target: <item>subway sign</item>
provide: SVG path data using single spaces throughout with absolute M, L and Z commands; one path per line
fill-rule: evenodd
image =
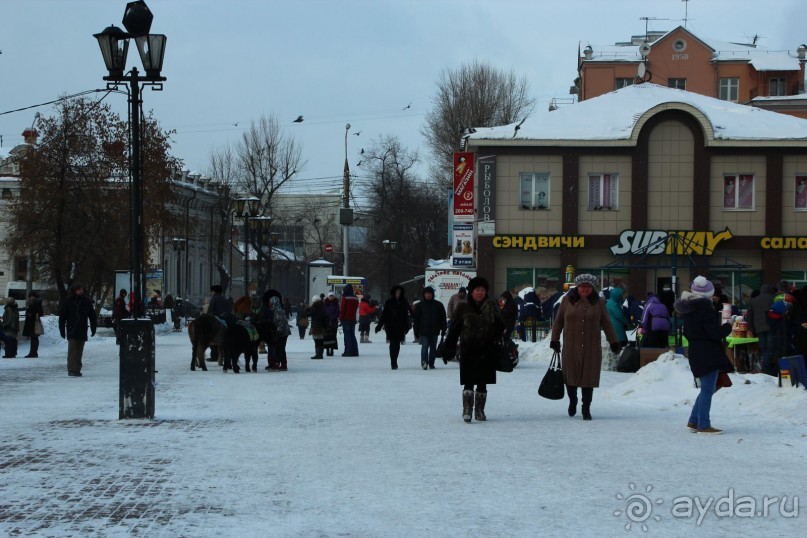
M 672 254 L 695 255 L 703 255 L 708 256 L 713 255 L 718 244 L 733 237 L 730 229 L 726 228 L 722 231 L 717 233 L 710 231 L 674 231 L 652 230 L 625 230 L 620 235 L 618 244 L 609 248 L 615 256 L 627 254 L 649 255 Z

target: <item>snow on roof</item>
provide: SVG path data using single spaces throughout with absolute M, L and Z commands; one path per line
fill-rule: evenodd
M 707 131 L 707 144 L 712 136 L 714 140 L 797 140 L 807 142 L 807 120 L 721 100 L 699 94 L 647 83 L 630 86 L 550 112 L 542 111 L 529 118 L 517 129 L 515 124 L 488 128 L 477 128 L 475 133 L 468 135 L 472 144 L 474 140 L 497 140 L 542 141 L 547 145 L 556 145 L 561 141 L 603 140 L 630 140 L 634 135 L 634 129 L 644 114 L 655 107 L 664 106 L 671 109 L 691 107 L 703 114 L 711 125 L 704 125 Z
M 701 37 L 694 34 L 687 29 L 679 26 L 650 42 L 651 49 L 657 43 L 663 41 L 670 34 L 681 29 L 714 51 L 713 59 L 717 61 L 745 61 L 749 63 L 758 71 L 798 71 L 800 67 L 799 60 L 788 51 L 781 51 L 769 50 L 755 45 L 730 42 Z M 587 61 L 600 62 L 638 62 L 642 60 L 638 44 L 593 45 L 585 43 L 592 48 L 592 58 Z M 581 59 L 586 55 L 583 47 L 580 53 Z

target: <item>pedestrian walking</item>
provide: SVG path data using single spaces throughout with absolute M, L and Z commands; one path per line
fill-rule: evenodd
M 436 350 L 439 336 L 444 336 L 447 328 L 445 308 L 441 302 L 435 299 L 433 288 L 428 286 L 422 290 L 420 302 L 415 310 L 413 327 L 416 340 L 421 344 L 421 366 L 423 370 L 435 369 Z
M 3 337 L 3 341 L 6 349 L 3 358 L 16 358 L 18 342 L 19 324 L 19 308 L 14 298 L 9 296 L 4 307 L 2 325 Z
M 88 327 L 92 336 L 95 336 L 97 324 L 96 314 L 91 300 L 85 296 L 85 287 L 79 283 L 74 283 L 71 287 L 68 296 L 61 305 L 59 313 L 59 326 L 60 336 L 67 339 L 68 343 L 67 363 L 68 375 L 72 377 L 81 377 L 82 361 L 84 346 L 88 338 L 87 333 Z
M 127 289 L 121 289 L 118 296 L 113 303 L 113 327 L 116 337 L 116 342 L 119 346 L 121 342 L 121 320 L 129 317 L 130 313 L 126 305 Z
M 371 299 L 369 295 L 364 295 L 361 300 L 359 307 L 359 323 L 360 343 L 373 343 L 369 340 L 370 326 L 373 316 L 378 312 L 378 306 L 371 304 Z
M 340 306 L 340 313 L 339 318 L 343 329 L 345 350 L 342 357 L 359 357 L 358 344 L 355 333 L 359 304 L 359 300 L 355 293 L 352 285 L 348 284 L 343 289 Z
M 306 331 L 309 325 L 309 318 L 305 314 L 306 310 L 306 306 L 304 302 L 300 301 L 296 308 L 296 325 L 298 329 L 299 337 L 302 341 L 304 339 Z
M 619 353 L 620 345 L 605 306 L 605 301 L 598 294 L 595 288 L 599 282 L 596 277 L 590 274 L 580 274 L 575 280 L 575 287 L 568 292 L 561 302 L 552 328 L 550 346 L 555 352 L 562 353 L 563 374 L 569 400 L 568 415 L 576 416 L 578 399 L 577 388 L 581 387 L 582 397 L 582 415 L 584 420 L 592 420 L 590 409 L 593 396 L 593 389 L 599 386 L 602 363 L 601 331 L 604 331 L 613 353 Z M 559 340 L 563 332 L 563 347 Z M 622 288 L 613 288 L 612 293 Z
M 720 372 L 734 372 L 734 367 L 723 350 L 722 340 L 731 333 L 732 324 L 728 322 L 721 325 L 721 319 L 714 309 L 712 298 L 715 293 L 714 285 L 702 275 L 694 278 L 689 291 L 683 291 L 681 297 L 675 304 L 675 309 L 683 319 L 683 332 L 689 343 L 688 358 L 692 374 L 699 381 L 700 391 L 694 404 L 686 427 L 694 432 L 719 435 L 722 431 L 711 426 L 710 412 L 712 397 L 716 389 L 717 379 Z
M 452 321 L 441 351 L 444 364 L 457 356 L 460 364 L 460 383 L 463 387 L 462 396 L 463 409 L 461 413 L 466 424 L 472 422 L 472 414 L 477 421 L 486 421 L 485 407 L 487 396 L 487 386 L 496 383 L 496 363 L 501 337 L 504 330 L 504 325 L 497 302 L 488 296 L 489 284 L 485 278 L 477 276 L 470 280 L 467 287 L 469 293 L 466 301 L 458 304 L 453 313 Z
M 669 312 L 666 306 L 662 304 L 659 298 L 652 294 L 646 301 L 642 321 L 640 327 L 644 334 L 642 341 L 642 347 L 655 348 L 667 348 L 669 345 L 670 320 Z
M 325 330 L 325 334 L 323 340 L 323 345 L 327 356 L 334 356 L 334 351 L 338 349 L 338 333 L 340 310 L 340 303 L 333 292 L 329 292 L 327 296 L 323 302 L 328 320 Z
M 627 346 L 628 342 L 627 330 L 631 324 L 623 309 L 623 303 L 624 289 L 620 287 L 612 287 L 609 296 L 606 302 L 606 309 L 612 326 L 615 332 L 617 340 L 621 347 Z M 637 317 L 637 324 L 641 318 Z
M 403 287 L 396 285 L 391 289 L 390 298 L 385 303 L 378 323 L 374 332 L 378 333 L 384 328 L 388 340 L 391 369 L 398 370 L 398 359 L 401 344 L 405 339 L 406 335 L 410 329 L 410 306 L 405 296 L 405 292 Z
M 323 344 L 326 328 L 329 322 L 325 309 L 324 303 L 319 295 L 313 295 L 310 306 L 306 311 L 306 317 L 310 318 L 310 333 L 314 341 L 315 349 L 315 355 L 310 359 L 323 359 L 324 346 Z
M 287 315 L 282 303 L 281 298 L 277 296 L 272 296 L 269 300 L 272 316 L 272 321 L 274 328 L 274 340 L 272 348 L 272 361 L 274 368 L 270 364 L 270 369 L 276 369 L 279 371 L 288 371 L 287 363 L 286 346 L 288 337 L 291 333 Z
M 42 305 L 42 301 L 39 297 L 37 292 L 32 291 L 29 296 L 26 305 L 26 316 L 23 328 L 22 335 L 29 338 L 30 342 L 29 354 L 25 358 L 38 358 L 39 336 L 44 333 L 44 328 L 41 319 L 44 314 Z

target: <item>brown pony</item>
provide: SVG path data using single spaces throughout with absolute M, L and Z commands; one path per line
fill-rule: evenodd
M 220 323 L 216 317 L 211 314 L 203 313 L 193 320 L 188 325 L 188 333 L 192 346 L 192 353 L 191 370 L 195 371 L 197 364 L 202 370 L 207 371 L 205 360 L 205 350 L 213 344 L 218 346 L 221 342 L 225 327 Z
M 250 316 L 254 314 L 252 306 L 252 299 L 247 296 L 243 296 L 235 301 L 233 305 L 233 312 L 237 315 Z

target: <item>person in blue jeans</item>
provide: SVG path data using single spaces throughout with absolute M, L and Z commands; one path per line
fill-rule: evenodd
M 699 380 L 700 392 L 694 404 L 686 427 L 695 433 L 720 434 L 721 430 L 712 427 L 710 417 L 711 400 L 716 388 L 717 377 L 720 372 L 733 372 L 734 368 L 725 353 L 722 344 L 723 339 L 731 333 L 731 323 L 721 324 L 721 314 L 715 311 L 711 299 L 714 294 L 714 285 L 703 276 L 697 276 L 693 282 L 689 291 L 684 291 L 680 299 L 675 304 L 675 309 L 683 318 L 683 332 L 689 343 L 688 359 L 693 376 Z
M 343 330 L 345 351 L 342 355 L 344 357 L 359 357 L 358 344 L 355 333 L 359 306 L 360 302 L 354 291 L 353 286 L 349 284 L 343 288 L 343 292 L 340 303 L 340 310 L 339 319 Z
M 415 310 L 413 327 L 416 340 L 421 344 L 421 366 L 423 370 L 435 369 L 436 350 L 439 336 L 444 336 L 447 328 L 446 317 L 446 311 L 442 303 L 434 299 L 434 288 L 427 286 L 422 290 L 421 299 Z

